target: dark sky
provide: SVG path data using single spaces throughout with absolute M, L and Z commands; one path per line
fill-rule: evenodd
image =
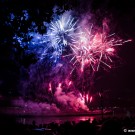
M 11 95 L 18 95 L 18 88 L 17 84 L 19 83 L 20 75 L 20 69 L 22 65 L 27 68 L 30 64 L 36 61 L 32 56 L 27 57 L 23 55 L 23 51 L 18 45 L 16 48 L 16 52 L 12 43 L 12 35 L 16 32 L 17 22 L 13 27 L 6 25 L 9 21 L 8 17 L 9 13 L 13 12 L 18 15 L 22 13 L 20 12 L 25 9 L 30 11 L 32 17 L 30 21 L 35 20 L 39 26 L 43 19 L 47 19 L 44 21 L 49 21 L 52 14 L 52 9 L 55 4 L 63 8 L 63 4 L 65 9 L 75 9 L 80 12 L 84 12 L 89 10 L 93 15 L 94 13 L 97 23 L 105 17 L 108 17 L 111 21 L 111 27 L 118 35 L 124 39 L 132 39 L 132 42 L 124 44 L 119 50 L 119 55 L 121 59 L 121 63 L 119 67 L 115 68 L 110 71 L 106 73 L 106 71 L 100 74 L 104 74 L 100 79 L 96 81 L 96 88 L 110 89 L 109 96 L 111 97 L 122 98 L 126 100 L 131 99 L 132 100 L 128 102 L 134 101 L 135 91 L 135 7 L 134 0 L 75 0 L 61 0 L 46 0 L 39 0 L 34 2 L 31 0 L 0 0 L 0 64 L 0 95 L 9 95 L 10 93 L 14 93 Z M 47 11 L 50 14 L 45 18 L 44 16 Z M 45 30 L 38 29 L 41 33 Z M 23 26 L 23 31 L 25 31 L 25 26 Z M 24 25 L 29 25 L 28 23 Z

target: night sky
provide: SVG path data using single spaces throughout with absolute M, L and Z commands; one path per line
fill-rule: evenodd
M 26 54 L 27 47 L 21 47 L 20 44 L 13 40 L 15 33 L 21 36 L 21 32 L 22 33 L 26 34 L 32 22 L 36 23 L 38 33 L 43 34 L 48 30 L 43 24 L 43 22 L 50 22 L 53 13 L 52 9 L 56 4 L 60 9 L 69 10 L 73 10 L 78 11 L 79 14 L 86 12 L 90 12 L 94 16 L 95 24 L 100 26 L 104 18 L 108 18 L 110 21 L 110 27 L 111 31 L 117 33 L 118 36 L 125 40 L 132 39 L 132 42 L 125 43 L 123 46 L 117 48 L 118 52 L 119 59 L 116 63 L 116 67 L 105 71 L 102 69 L 97 73 L 94 82 L 94 87 L 96 92 L 100 91 L 102 90 L 105 94 L 107 100 L 108 105 L 131 106 L 135 105 L 135 48 L 135 7 L 134 0 L 71 0 L 62 0 L 62 2 L 59 0 L 40 0 L 36 1 L 28 0 L 0 0 L 0 64 L 0 99 L 1 105 L 5 105 L 10 103 L 9 99 L 15 98 L 19 96 L 31 99 L 36 98 L 38 101 L 41 96 L 37 97 L 34 92 L 38 93 L 39 91 L 42 95 L 42 90 L 36 91 L 26 91 L 24 85 L 23 87 L 24 81 L 26 85 L 27 80 L 30 80 L 29 71 L 30 67 L 38 62 L 38 57 L 33 53 Z M 49 72 L 52 66 L 47 60 L 38 67 L 41 73 Z M 29 14 L 29 18 L 21 19 L 21 18 L 26 10 Z M 36 89 L 36 87 L 32 86 L 28 89 Z M 46 74 L 45 78 L 46 83 L 48 79 Z M 11 16 L 12 12 L 14 15 L 13 19 Z M 33 79 L 32 83 L 38 81 Z M 24 38 L 24 41 L 31 40 Z M 49 102 L 47 97 L 45 101 Z M 17 30 L 19 26 L 21 30 Z M 31 31 L 35 31 L 34 27 Z M 36 78 L 36 74 L 32 76 Z

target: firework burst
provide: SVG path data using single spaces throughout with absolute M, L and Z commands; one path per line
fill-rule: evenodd
M 113 62 L 113 60 L 112 58 L 117 56 L 115 47 L 121 45 L 122 45 L 126 42 L 128 42 L 132 40 L 128 40 L 124 41 L 121 39 L 116 38 L 116 37 L 115 33 L 109 35 L 105 32 L 92 32 L 92 27 L 94 26 L 91 26 L 90 30 L 87 29 L 83 30 L 82 34 L 80 34 L 78 42 L 77 42 L 71 46 L 72 50 L 73 50 L 73 54 L 67 55 L 68 56 L 72 55 L 70 62 L 72 62 L 73 60 L 74 69 L 79 61 L 80 65 L 81 65 L 81 71 L 83 71 L 85 66 L 88 65 L 89 65 L 92 67 L 93 71 L 98 71 L 100 66 L 100 65 L 109 67 L 110 69 Z
M 59 55 L 61 55 L 64 48 L 64 47 L 73 43 L 76 41 L 76 36 L 78 35 L 77 30 L 78 29 L 77 24 L 78 21 L 74 21 L 76 20 L 71 16 L 69 12 L 64 13 L 63 15 L 59 16 L 59 17 L 56 21 L 52 21 L 50 24 L 50 26 L 48 30 L 47 35 L 48 36 L 52 46 L 58 53 L 59 51 Z

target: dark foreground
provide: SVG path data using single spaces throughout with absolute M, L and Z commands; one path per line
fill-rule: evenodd
M 135 134 L 135 117 L 128 117 L 120 118 L 116 117 L 110 118 L 112 117 L 105 118 L 101 120 L 98 120 L 94 119 L 93 121 L 87 120 L 76 123 L 73 121 L 67 121 L 60 124 L 56 123 L 42 124 L 36 124 L 36 122 L 34 121 L 30 124 L 24 124 L 16 122 L 15 118 L 10 116 L 2 115 L 4 116 L 0 116 L 0 135 L 114 135 L 118 134 L 117 135 Z

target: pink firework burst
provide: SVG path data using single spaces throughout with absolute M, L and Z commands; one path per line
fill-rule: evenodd
M 83 72 L 85 66 L 89 65 L 92 67 L 93 71 L 98 71 L 100 66 L 100 65 L 109 67 L 110 69 L 113 62 L 112 58 L 116 56 L 116 46 L 118 46 L 122 45 L 126 42 L 132 41 L 130 40 L 123 41 L 122 39 L 118 39 L 115 34 L 115 33 L 108 35 L 110 34 L 106 34 L 108 33 L 104 31 L 102 32 L 93 32 L 92 29 L 93 25 L 92 27 L 91 25 L 90 30 L 86 28 L 81 33 L 78 40 L 75 44 L 71 45 L 71 47 L 73 51 L 72 57 L 70 61 L 71 62 L 73 62 L 74 68 L 76 67 L 77 63 L 80 63 L 81 71 Z

